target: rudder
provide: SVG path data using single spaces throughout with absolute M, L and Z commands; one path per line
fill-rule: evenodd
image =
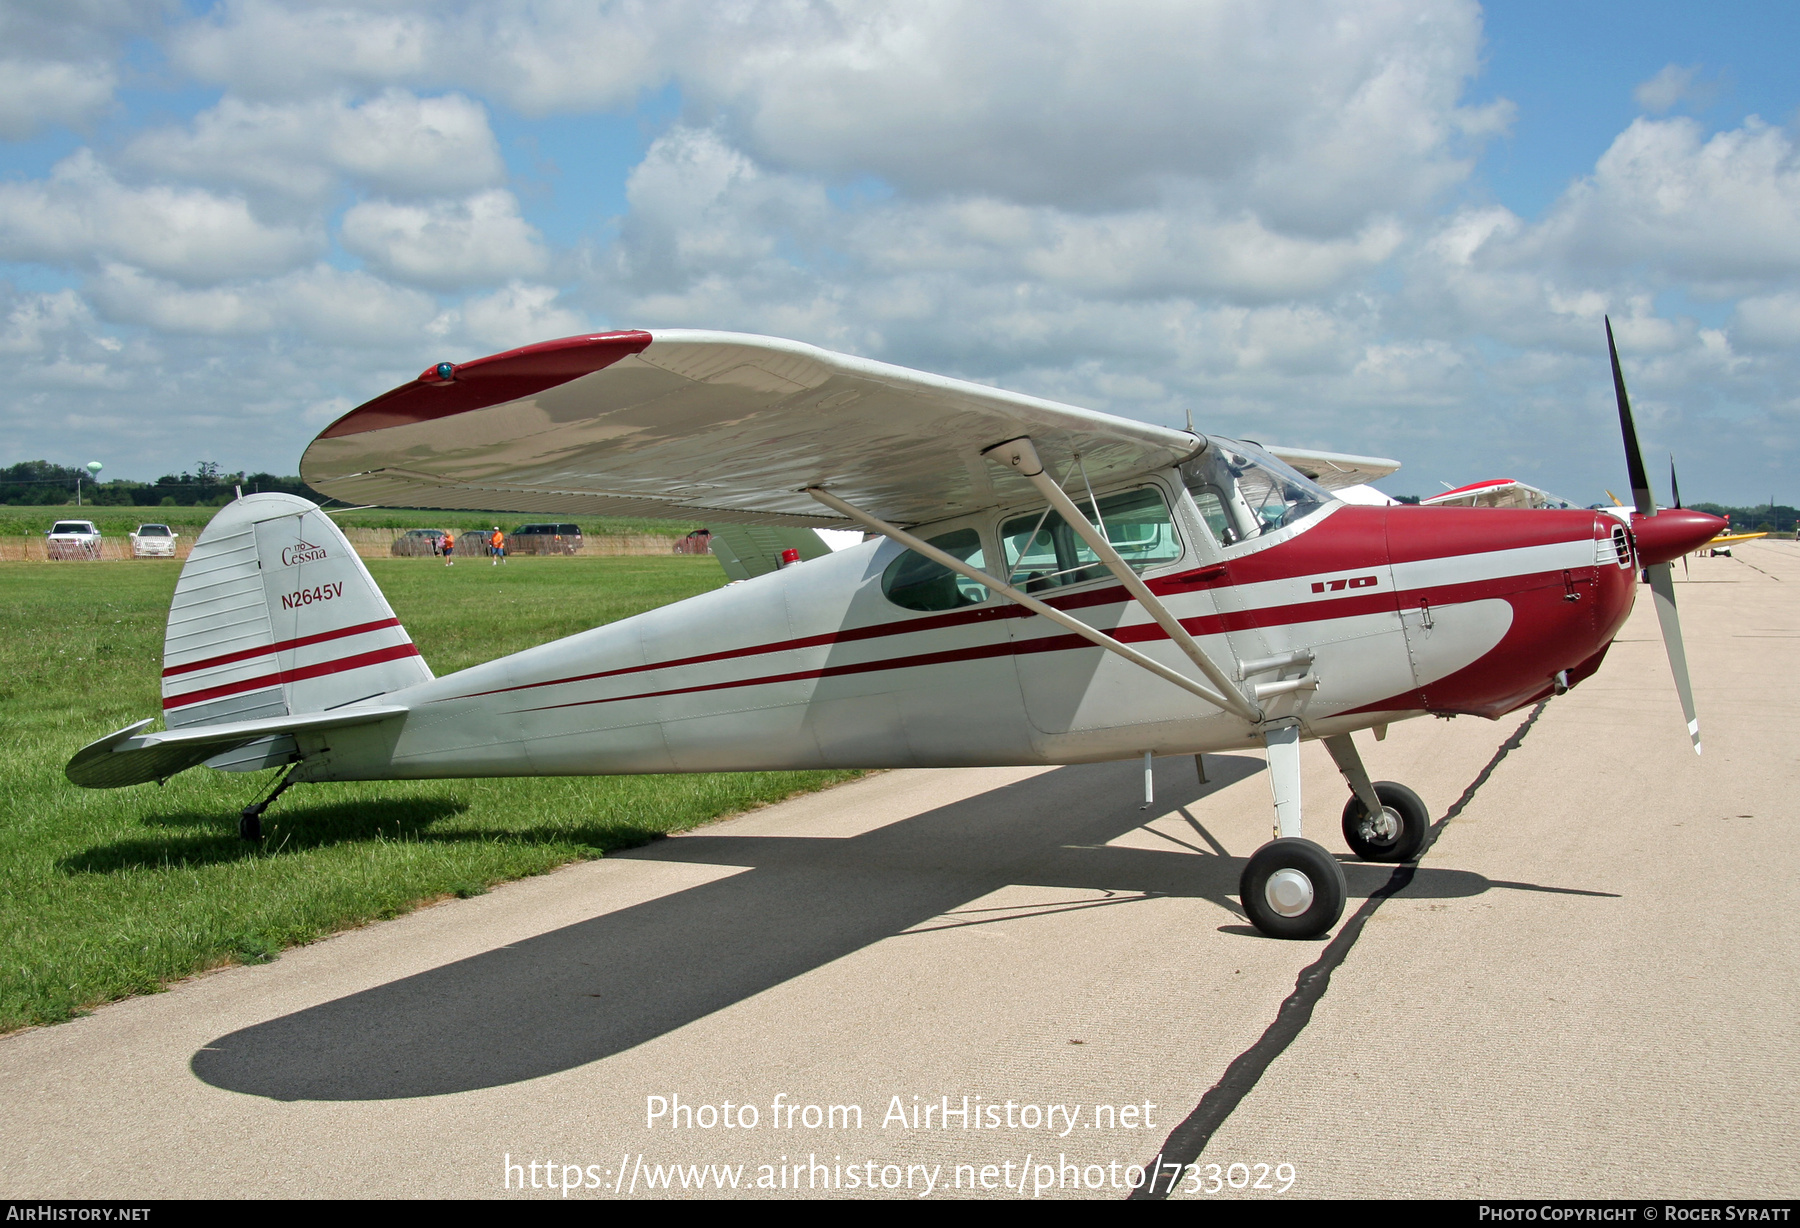
M 426 682 L 433 676 L 374 581 L 338 527 L 310 501 L 283 493 L 247 495 L 222 508 L 200 535 L 178 579 L 166 634 L 162 690 L 165 725 L 175 728 L 326 711 Z M 281 748 L 261 742 L 211 765 L 249 770 Z

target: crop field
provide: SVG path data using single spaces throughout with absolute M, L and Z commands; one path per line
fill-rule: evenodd
M 93 1006 L 227 963 L 265 961 L 286 947 L 452 896 L 477 894 L 496 882 L 534 874 L 860 775 L 852 771 L 327 784 L 296 786 L 266 813 L 260 847 L 237 839 L 237 812 L 268 789 L 274 773 L 226 774 L 199 767 L 158 786 L 89 792 L 67 783 L 62 766 L 80 745 L 158 711 L 163 628 L 178 569 L 173 563 L 0 564 L 0 737 L 9 752 L 0 763 L 0 1030 L 57 1022 Z M 670 556 L 611 558 L 518 558 L 502 569 L 478 564 L 447 569 L 428 560 L 374 560 L 369 569 L 438 675 L 716 588 L 724 578 L 712 557 Z

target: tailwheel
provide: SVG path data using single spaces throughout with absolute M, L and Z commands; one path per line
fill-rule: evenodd
M 1430 826 L 1430 816 L 1422 800 L 1405 785 L 1382 780 L 1372 785 L 1383 809 L 1379 816 L 1371 816 L 1363 802 L 1353 794 L 1343 810 L 1342 830 L 1347 843 L 1361 860 L 1383 862 L 1405 862 L 1416 856 L 1423 844 Z
M 1291 837 L 1277 839 L 1261 847 L 1251 857 L 1240 879 L 1240 898 L 1250 921 L 1265 935 L 1277 938 L 1303 939 L 1321 935 L 1337 923 L 1343 912 L 1347 891 L 1342 867 L 1324 848 L 1309 840 Z

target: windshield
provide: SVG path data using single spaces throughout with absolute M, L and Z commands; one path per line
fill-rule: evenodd
M 160 536 L 164 537 L 172 535 L 170 530 L 166 525 L 154 524 L 148 524 L 139 526 L 138 536 Z
M 1182 477 L 1206 524 L 1223 546 L 1254 538 L 1294 523 L 1332 501 L 1332 496 L 1305 476 L 1254 444 L 1209 436 L 1205 453 L 1181 467 Z
M 57 522 L 51 531 L 54 534 L 90 534 L 95 531 L 89 522 L 70 522 Z

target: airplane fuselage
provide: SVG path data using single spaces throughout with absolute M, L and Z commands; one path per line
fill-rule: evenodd
M 329 734 L 300 735 L 299 780 L 372 779 L 874 767 L 1056 764 L 1259 746 L 1254 726 L 997 596 L 939 612 L 904 609 L 885 596 L 882 580 L 903 549 L 884 538 L 384 696 L 406 716 Z M 1173 470 L 1149 479 L 1171 507 L 1180 556 L 1141 574 L 1214 661 L 1254 665 L 1307 649 L 1312 661 L 1260 669 L 1243 686 L 1307 677 L 1317 684 L 1260 701 L 1266 718 L 1298 717 L 1306 737 L 1325 737 L 1428 713 L 1499 716 L 1591 674 L 1633 604 L 1636 571 L 1630 539 L 1615 517 L 1584 511 L 1325 506 L 1294 524 L 1248 541 L 1219 545 Z M 1106 575 L 1040 597 L 1181 672 L 1193 667 L 1113 577 Z M 973 527 L 989 559 L 1001 558 L 1000 528 L 1029 508 L 917 529 L 920 536 Z

